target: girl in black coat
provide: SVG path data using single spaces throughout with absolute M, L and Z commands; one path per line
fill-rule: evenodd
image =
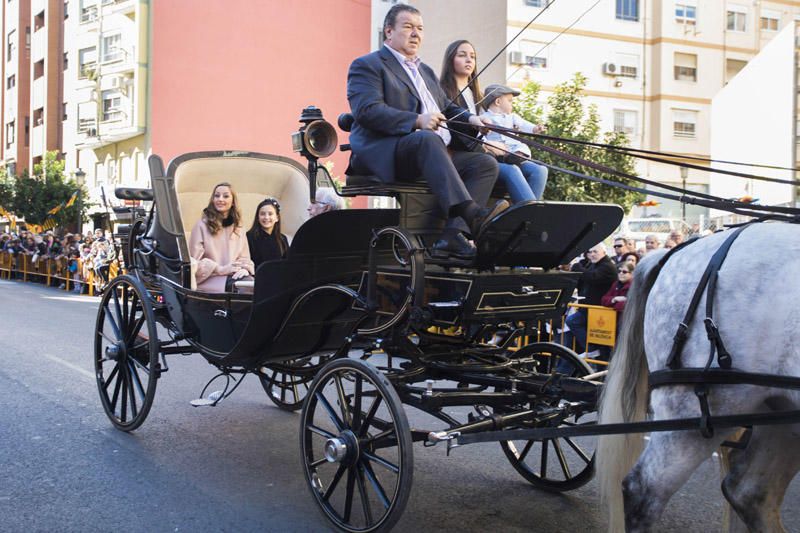
M 289 247 L 287 238 L 281 233 L 280 218 L 280 203 L 274 198 L 269 197 L 258 204 L 253 223 L 247 235 L 251 258 L 257 268 L 262 262 L 285 258 Z

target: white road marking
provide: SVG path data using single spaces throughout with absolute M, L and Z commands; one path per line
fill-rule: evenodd
M 77 296 L 42 296 L 42 299 L 58 300 L 63 301 L 76 301 L 96 303 L 99 302 L 99 298 L 92 296 Z
M 91 379 L 95 379 L 95 375 L 91 372 L 74 364 L 55 356 L 47 354 L 42 354 L 47 358 L 54 362 L 58 363 L 79 373 Z

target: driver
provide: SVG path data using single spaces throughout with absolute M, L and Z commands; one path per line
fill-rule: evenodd
M 412 179 L 421 174 L 437 198 L 443 212 L 448 218 L 445 229 L 432 248 L 432 255 L 443 258 L 472 259 L 476 254 L 475 246 L 466 238 L 465 232 L 476 238 L 489 221 L 509 206 L 503 199 L 491 208 L 484 208 L 498 175 L 498 166 L 493 157 L 485 153 L 467 152 L 448 152 L 451 135 L 448 129 L 440 127 L 448 118 L 468 121 L 477 128 L 483 126 L 481 119 L 447 100 L 432 69 L 420 61 L 417 55 L 423 39 L 423 25 L 421 13 L 415 7 L 397 3 L 388 11 L 383 24 L 385 43 L 381 49 L 353 61 L 348 72 L 347 95 L 355 119 L 350 136 L 352 153 L 350 170 L 356 173 L 371 173 L 388 182 Z

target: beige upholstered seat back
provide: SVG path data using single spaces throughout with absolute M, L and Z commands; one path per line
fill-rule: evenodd
M 305 173 L 293 162 L 284 158 L 269 159 L 241 156 L 231 156 L 194 158 L 181 163 L 175 171 L 175 188 L 186 238 L 188 242 L 192 228 L 201 217 L 203 209 L 207 206 L 214 186 L 221 182 L 229 182 L 236 192 L 245 230 L 250 229 L 258 203 L 268 196 L 278 199 L 281 206 L 281 230 L 291 240 L 297 230 L 308 217 L 307 208 L 309 204 L 309 184 Z

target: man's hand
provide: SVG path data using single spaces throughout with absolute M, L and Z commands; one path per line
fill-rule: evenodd
M 533 129 L 533 133 L 536 134 L 542 134 L 544 133 L 546 129 L 544 125 L 535 125 Z
M 418 115 L 415 125 L 417 129 L 426 130 L 437 130 L 440 124 L 446 121 L 445 115 L 440 112 L 435 113 L 425 113 Z
M 507 154 L 508 147 L 504 143 L 497 141 L 488 141 L 484 143 L 484 145 L 487 151 L 492 155 L 501 157 Z

